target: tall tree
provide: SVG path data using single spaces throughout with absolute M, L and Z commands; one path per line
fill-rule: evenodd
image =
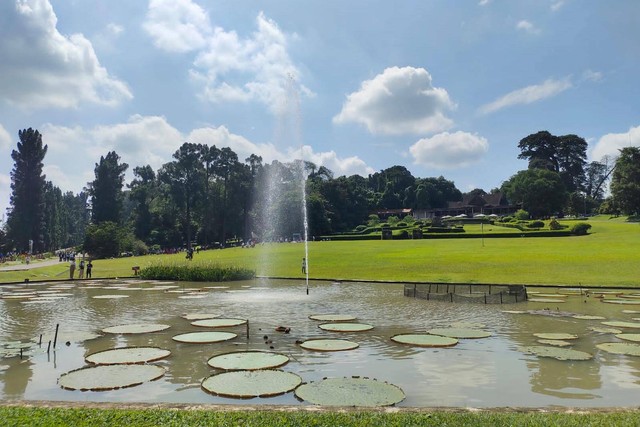
M 19 131 L 19 141 L 17 145 L 17 150 L 12 151 L 11 156 L 14 162 L 14 166 L 11 172 L 11 188 L 10 207 L 7 220 L 8 236 L 18 251 L 27 251 L 31 240 L 33 244 L 33 251 L 38 252 L 44 250 L 45 215 L 44 205 L 45 177 L 43 173 L 43 160 L 47 152 L 47 145 L 43 145 L 41 134 L 36 130 L 31 128 Z
M 617 159 L 611 182 L 611 191 L 614 203 L 624 214 L 631 215 L 640 215 L 640 148 L 636 147 L 626 147 L 620 150 L 620 155 Z
M 238 162 L 238 158 L 236 153 L 228 147 L 224 147 L 219 150 L 219 154 L 217 160 L 214 166 L 214 171 L 222 183 L 223 188 L 221 217 L 220 220 L 220 232 L 223 246 L 225 243 L 227 230 L 226 229 L 227 204 L 229 197 L 229 182 L 233 171 L 237 166 Z
M 137 238 L 147 242 L 149 238 L 152 228 L 152 220 L 151 203 L 156 193 L 157 185 L 155 173 L 149 165 L 141 167 L 135 167 L 133 171 L 135 177 L 129 185 L 130 190 L 130 198 L 134 204 L 133 225 L 134 223 L 134 233 Z
M 561 211 L 567 199 L 568 194 L 558 173 L 550 170 L 533 168 L 521 171 L 502 184 L 502 188 L 511 204 L 522 204 L 523 209 L 530 213 L 535 218 L 547 217 Z
M 92 198 L 92 220 L 94 224 L 98 224 L 102 222 L 109 221 L 120 225 L 123 202 L 123 197 L 122 190 L 124 183 L 124 174 L 128 167 L 127 163 L 120 163 L 120 157 L 115 151 L 111 151 L 105 156 L 101 156 L 99 163 L 96 164 L 94 169 L 95 179 L 89 185 L 89 192 Z

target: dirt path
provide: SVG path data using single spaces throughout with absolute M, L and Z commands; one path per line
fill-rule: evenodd
M 16 264 L 0 267 L 0 271 L 9 271 L 24 270 L 28 270 L 60 264 L 64 263 L 60 263 L 58 258 L 54 258 L 41 261 L 36 261 L 29 264 Z

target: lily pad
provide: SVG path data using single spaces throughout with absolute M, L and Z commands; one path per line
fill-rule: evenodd
M 118 364 L 128 364 L 147 363 L 159 360 L 168 357 L 171 353 L 171 351 L 154 347 L 124 347 L 97 352 L 89 355 L 85 358 L 86 362 L 97 365 Z
M 114 294 L 109 294 L 105 295 L 101 295 L 91 297 L 93 298 L 96 299 L 119 299 L 128 298 L 129 296 L 130 295 Z
M 411 345 L 425 347 L 448 347 L 455 346 L 459 341 L 458 339 L 446 336 L 427 334 L 399 334 L 391 337 L 391 340 L 398 343 Z
M 479 329 L 467 328 L 437 328 L 426 331 L 428 333 L 434 335 L 438 335 L 452 338 L 465 339 L 477 339 L 491 337 L 492 333 L 491 332 Z
M 625 355 L 634 356 L 640 356 L 640 344 L 632 343 L 600 343 L 595 346 L 600 349 L 609 353 Z
M 640 300 L 629 299 L 625 299 L 619 298 L 621 299 L 602 299 L 601 301 L 604 303 L 614 304 L 625 305 L 640 305 Z
M 574 315 L 573 318 L 583 320 L 602 320 L 606 319 L 605 317 L 596 315 Z
M 359 344 L 351 341 L 338 339 L 311 339 L 303 342 L 300 346 L 305 349 L 309 350 L 322 351 L 343 351 L 355 349 L 359 347 Z
M 309 319 L 313 320 L 331 322 L 347 322 L 351 321 L 356 320 L 356 317 L 351 315 L 335 314 L 316 314 L 311 316 L 310 314 Z
M 558 360 L 573 360 L 571 361 L 589 360 L 593 358 L 591 354 L 577 350 L 545 346 L 529 346 L 521 348 L 524 353 L 533 354 L 540 357 L 545 357 L 554 358 Z
M 623 332 L 619 329 L 607 327 L 590 327 L 589 329 L 595 332 L 602 333 L 607 333 L 618 334 Z
M 150 381 L 160 378 L 165 374 L 165 369 L 159 366 L 148 364 L 138 365 L 102 365 L 86 367 L 71 371 L 60 376 L 58 383 L 62 388 L 72 390 L 78 390 L 103 391 L 135 386 Z
M 246 319 L 228 318 L 209 318 L 207 319 L 197 320 L 191 323 L 191 325 L 201 327 L 215 328 L 222 327 L 229 327 L 241 325 L 248 323 Z
M 242 370 L 240 371 L 231 371 L 211 376 L 202 381 L 201 385 L 204 390 L 210 393 L 226 397 L 239 398 L 266 397 L 274 396 L 286 393 L 295 389 L 302 381 L 301 377 L 293 373 L 277 370 L 260 370 L 252 371 Z
M 578 336 L 574 334 L 564 333 L 534 333 L 533 335 L 539 338 L 549 340 L 571 340 L 576 339 L 579 337 Z
M 553 298 L 529 298 L 526 300 L 530 302 L 549 303 L 565 303 L 566 301 L 565 299 Z
M 628 341 L 636 342 L 640 342 L 640 334 L 639 334 L 620 333 L 615 335 L 617 338 L 622 339 Z
M 561 340 L 555 339 L 540 339 L 536 341 L 541 344 L 549 345 L 559 347 L 566 347 L 572 345 L 572 343 L 568 341 Z
M 223 354 L 215 356 L 209 359 L 207 363 L 213 368 L 229 371 L 234 370 L 252 370 L 269 369 L 279 367 L 289 362 L 289 357 L 282 354 L 258 351 L 242 351 Z
M 118 334 L 141 334 L 146 333 L 157 332 L 165 330 L 170 328 L 170 325 L 162 324 L 150 324 L 144 323 L 142 324 L 129 324 L 110 327 L 103 329 L 103 332 L 107 333 Z
M 104 336 L 93 332 L 85 331 L 72 331 L 60 330 L 57 338 L 59 342 L 81 342 L 98 338 Z M 55 337 L 55 333 L 49 333 L 42 336 L 42 343 L 45 343 L 49 341 L 53 341 Z M 36 342 L 40 342 L 40 336 L 32 338 L 32 341 Z
M 606 322 L 602 322 L 602 324 L 609 326 L 620 328 L 640 328 L 640 322 L 636 322 L 614 321 L 604 321 Z
M 180 334 L 172 337 L 173 340 L 178 342 L 199 344 L 204 343 L 213 343 L 225 341 L 230 340 L 238 336 L 237 334 L 229 332 L 211 331 L 213 332 L 196 332 Z
M 366 331 L 370 330 L 374 328 L 372 325 L 360 323 L 348 323 L 329 323 L 321 324 L 317 327 L 326 331 L 341 332 L 359 332 Z
M 295 390 L 295 395 L 300 399 L 317 405 L 328 406 L 344 406 L 367 407 L 390 406 L 398 403 L 405 399 L 406 395 L 400 388 L 394 385 L 372 379 L 364 378 L 328 378 L 320 381 L 304 384 L 299 387 Z
M 211 319 L 220 317 L 220 314 L 206 313 L 190 313 L 186 314 L 183 314 L 181 317 L 185 319 L 190 321 L 207 319 Z

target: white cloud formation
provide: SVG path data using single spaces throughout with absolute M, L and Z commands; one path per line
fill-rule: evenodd
M 323 166 L 329 169 L 333 172 L 335 177 L 357 175 L 366 176 L 375 173 L 375 169 L 367 165 L 363 160 L 356 156 L 341 158 L 333 151 L 315 153 L 311 146 L 305 144 L 302 148 L 302 155 L 305 161 L 310 161 L 318 166 Z M 288 159 L 296 158 L 300 158 L 300 149 L 296 150 L 290 149 Z
M 362 83 L 360 89 L 356 92 L 349 94 L 339 114 L 333 118 L 333 123 L 342 124 L 352 122 L 363 124 L 373 134 L 427 134 L 442 131 L 449 128 L 453 125 L 453 121 L 444 114 L 456 107 L 445 89 L 432 86 L 432 78 L 428 71 L 423 68 L 403 67 L 393 67 L 386 69 L 380 74 Z
M 554 79 L 549 79 L 542 83 L 537 85 L 533 85 L 518 89 L 507 94 L 490 103 L 483 105 L 478 111 L 483 114 L 489 114 L 507 107 L 511 107 L 516 105 L 529 104 L 555 96 L 562 92 L 573 87 L 570 77 L 558 80 Z
M 132 95 L 125 83 L 111 76 L 100 63 L 90 41 L 81 34 L 63 35 L 57 30 L 57 19 L 49 0 L 6 0 L 0 3 L 0 77 L 0 97 L 7 103 L 24 108 L 76 108 L 82 103 L 92 103 L 113 106 L 125 100 L 132 99 Z
M 6 149 L 8 150 L 13 143 L 13 140 L 10 135 L 2 125 L 1 123 L 0 125 L 0 150 L 4 150 Z
M 555 12 L 562 8 L 564 6 L 565 2 L 564 0 L 559 0 L 557 1 L 553 1 L 550 7 L 553 12 Z
M 146 18 L 143 27 L 152 38 L 155 46 L 163 50 L 171 52 L 185 52 L 202 49 L 207 43 L 207 39 L 212 31 L 208 15 L 202 7 L 190 0 L 150 0 Z
M 491 4 L 491 0 L 480 0 L 478 4 L 481 6 L 485 6 L 489 4 L 490 2 Z
M 632 127 L 625 133 L 610 133 L 601 137 L 591 151 L 591 160 L 600 161 L 605 156 L 618 157 L 620 149 L 631 146 L 640 147 L 640 126 Z
M 604 76 L 602 72 L 594 71 L 589 69 L 585 71 L 584 71 L 582 75 L 582 80 L 585 81 L 593 82 L 597 82 L 603 79 Z
M 529 34 L 535 35 L 540 34 L 541 30 L 534 25 L 534 24 L 529 21 L 525 20 L 520 20 L 516 25 L 516 29 L 523 31 Z
M 443 169 L 459 168 L 464 167 L 479 161 L 484 154 L 488 151 L 489 145 L 486 139 L 478 135 L 460 131 L 452 133 L 445 132 L 437 134 L 430 138 L 422 138 L 409 148 L 415 164 Z

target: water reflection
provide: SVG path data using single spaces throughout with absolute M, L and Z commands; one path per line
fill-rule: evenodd
M 594 298 L 568 296 L 565 303 L 549 304 L 533 302 L 501 306 L 432 302 L 404 297 L 402 284 L 314 283 L 308 296 L 303 281 L 272 281 L 260 280 L 220 285 L 206 284 L 141 283 L 137 281 L 31 286 L 28 290 L 70 292 L 70 297 L 37 304 L 24 304 L 22 300 L 0 299 L 0 342 L 11 340 L 29 340 L 44 333 L 46 346 L 58 323 L 60 327 L 58 345 L 49 352 L 33 355 L 22 361 L 18 358 L 2 359 L 0 363 L 10 367 L 0 374 L 1 399 L 37 399 L 162 402 L 300 404 L 291 393 L 268 399 L 235 400 L 213 396 L 200 390 L 200 381 L 218 372 L 205 363 L 210 357 L 231 351 L 248 350 L 275 351 L 289 356 L 290 362 L 281 369 L 301 375 L 304 381 L 316 381 L 324 377 L 363 376 L 387 381 L 401 387 L 408 396 L 401 406 L 536 406 L 559 405 L 584 406 L 624 406 L 636 404 L 632 390 L 640 390 L 640 358 L 613 355 L 597 350 L 596 343 L 619 341 L 613 334 L 595 332 L 590 329 L 601 325 L 601 320 L 576 319 L 562 314 L 571 313 L 605 316 L 608 320 L 630 321 L 637 313 L 624 312 L 624 306 L 605 304 Z M 157 363 L 167 369 L 166 375 L 159 380 L 128 389 L 85 393 L 59 389 L 56 381 L 61 374 L 85 366 L 84 356 L 91 353 L 124 346 L 151 346 L 165 348 L 173 352 L 170 357 Z M 389 337 L 403 333 L 421 333 L 433 328 L 447 327 L 456 322 L 483 324 L 494 336 L 484 339 L 463 339 L 456 347 L 439 349 L 421 348 L 393 343 Z M 181 315 L 196 312 L 249 319 L 249 331 L 243 326 L 215 329 L 236 333 L 238 337 L 227 342 L 211 344 L 190 344 L 174 342 L 171 337 L 178 334 L 206 330 L 192 325 Z M 560 361 L 523 354 L 520 347 L 538 345 L 535 332 L 564 332 L 579 335 L 570 348 L 595 354 L 591 361 Z M 373 324 L 374 330 L 355 333 L 326 332 L 317 327 L 321 322 L 308 319 L 311 314 L 353 314 L 358 322 Z M 99 332 L 105 328 L 130 323 L 164 323 L 172 326 L 167 331 L 136 335 L 106 335 L 91 340 L 76 339 L 79 332 Z M 357 342 L 360 348 L 342 352 L 319 352 L 302 349 L 296 342 L 313 338 L 342 338 Z M 120 299 L 98 299 L 93 297 L 116 294 L 128 296 Z M 290 334 L 276 331 L 278 326 L 291 327 Z M 183 299 L 190 292 L 197 292 L 198 299 Z M 508 313 L 504 310 L 525 310 L 524 314 Z M 17 289 L 2 287 L 5 295 Z

